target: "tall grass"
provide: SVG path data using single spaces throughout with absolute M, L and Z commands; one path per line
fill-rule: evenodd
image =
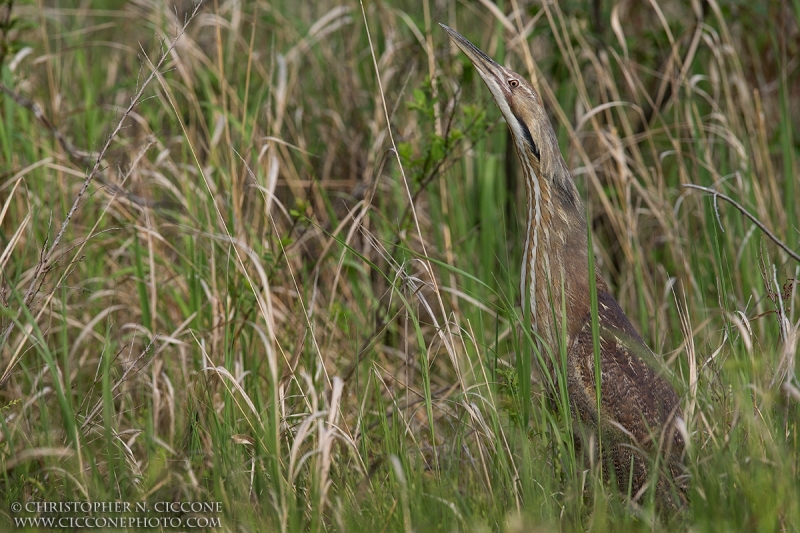
M 12 512 L 12 503 L 35 501 L 222 501 L 224 531 L 633 530 L 665 529 L 648 506 L 633 506 L 601 479 L 601 467 L 574 450 L 568 405 L 552 405 L 542 392 L 530 332 L 524 327 L 518 286 L 525 195 L 504 123 L 479 78 L 434 24 L 443 21 L 538 85 L 589 213 L 595 262 L 643 338 L 668 363 L 686 415 L 691 507 L 684 527 L 694 530 L 797 530 L 800 517 L 797 354 L 800 265 L 732 205 L 682 185 L 711 187 L 738 201 L 791 249 L 798 251 L 797 72 L 799 11 L 791 4 L 649 2 L 379 2 L 357 3 L 206 0 L 129 116 L 122 114 L 195 7 L 189 1 L 109 0 L 79 7 L 17 1 L 3 30 L 2 84 L 37 105 L 53 131 L 22 101 L 4 93 L 0 105 L 0 327 L 11 332 L 0 349 L 0 459 L 4 520 L 36 515 Z M 40 265 L 107 138 L 125 117 L 50 261 Z

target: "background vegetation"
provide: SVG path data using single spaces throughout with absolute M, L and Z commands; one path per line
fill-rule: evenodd
M 444 22 L 537 84 L 552 116 L 563 152 L 590 212 L 596 260 L 619 301 L 650 346 L 665 358 L 681 395 L 691 440 L 686 459 L 692 476 L 691 509 L 684 527 L 696 531 L 797 531 L 800 523 L 800 385 L 796 377 L 800 264 L 729 203 L 681 186 L 694 183 L 731 196 L 796 252 L 800 228 L 797 126 L 800 120 L 799 2 L 637 1 L 369 1 L 323 1 L 206 0 L 197 10 L 191 1 L 131 0 L 80 1 L 2 0 L 0 21 L 3 94 L 0 98 L 0 462 L 3 521 L 13 521 L 13 501 L 221 501 L 223 531 L 531 531 L 663 530 L 648 505 L 633 507 L 600 480 L 598 465 L 575 460 L 567 417 L 550 409 L 530 371 L 530 344 L 520 316 L 518 287 L 524 195 L 505 125 L 481 81 L 435 23 Z

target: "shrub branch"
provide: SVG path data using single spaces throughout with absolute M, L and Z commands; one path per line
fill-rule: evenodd
M 775 235 L 760 221 L 756 217 L 750 213 L 740 204 L 728 196 L 713 189 L 693 184 L 685 184 L 681 187 L 699 190 L 720 198 L 731 204 L 754 223 L 774 242 L 791 257 L 800 263 L 800 255 L 793 251 Z

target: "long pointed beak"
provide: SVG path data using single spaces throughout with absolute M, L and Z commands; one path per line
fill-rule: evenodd
M 440 23 L 440 25 L 449 35 L 455 43 L 471 61 L 481 76 L 487 84 L 491 81 L 501 86 L 502 72 L 502 67 L 495 61 L 487 55 L 456 31 L 445 25 Z

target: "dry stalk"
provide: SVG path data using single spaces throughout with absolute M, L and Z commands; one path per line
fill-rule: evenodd
M 147 87 L 157 76 L 161 67 L 167 59 L 203 4 L 203 0 L 200 0 L 171 43 L 163 53 L 133 98 L 96 158 L 93 167 L 85 179 L 69 211 L 51 245 L 45 251 L 46 243 L 43 247 L 39 262 L 36 266 L 33 277 L 23 298 L 22 305 L 28 308 L 42 286 L 46 273 L 54 266 L 50 262 L 83 197 L 94 179 L 100 174 L 102 161 L 111 144 L 123 127 L 125 122 L 135 107 L 141 100 Z M 0 388 L 6 383 L 17 360 L 12 358 L 0 379 Z M 12 320 L 0 337 L 0 349 L 5 345 L 16 321 Z M 69 146 L 68 141 L 54 128 L 50 126 L 50 131 L 63 146 Z M 41 122 L 47 125 L 46 119 L 38 106 L 32 105 L 30 108 Z M 22 309 L 18 309 L 17 318 L 22 314 Z

